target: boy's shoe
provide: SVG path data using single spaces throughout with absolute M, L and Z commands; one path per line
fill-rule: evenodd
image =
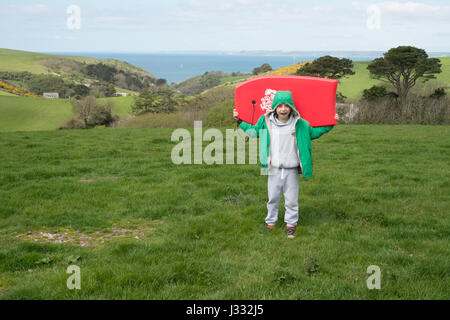
M 286 231 L 287 235 L 288 238 L 293 239 L 295 238 L 295 227 L 287 227 Z
M 261 232 L 261 234 L 265 234 L 273 230 L 274 228 L 274 226 L 270 225 L 266 225 L 265 229 Z

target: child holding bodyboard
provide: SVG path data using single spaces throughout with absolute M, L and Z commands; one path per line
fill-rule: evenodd
M 271 110 L 260 116 L 255 124 L 241 120 L 236 106 L 233 112 L 233 116 L 244 131 L 252 137 L 260 137 L 260 159 L 263 172 L 268 174 L 268 197 L 267 208 L 268 212 L 265 220 L 266 226 L 262 233 L 267 233 L 273 229 L 278 219 L 278 209 L 282 192 L 285 199 L 285 215 L 286 231 L 288 238 L 295 238 L 295 231 L 298 221 L 298 195 L 299 189 L 298 174 L 300 173 L 306 178 L 312 177 L 312 171 L 311 140 L 316 139 L 333 128 L 333 125 L 313 127 L 306 120 L 302 118 L 294 103 L 291 91 L 276 91 L 271 104 Z M 339 117 L 335 113 L 334 121 Z

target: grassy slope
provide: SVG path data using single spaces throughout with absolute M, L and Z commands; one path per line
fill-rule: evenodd
M 0 71 L 16 71 L 14 72 L 26 71 L 38 74 L 49 73 L 49 70 L 39 63 L 50 58 L 63 59 L 74 60 L 79 62 L 94 63 L 99 63 L 101 62 L 115 65 L 117 68 L 129 71 L 137 72 L 143 74 L 151 75 L 151 74 L 138 67 L 132 65 L 123 61 L 108 59 L 102 59 L 78 56 L 72 56 L 56 55 L 14 50 L 0 48 Z M 117 92 L 135 93 L 133 91 L 116 87 Z
M 0 90 L 0 96 L 10 96 L 15 97 L 16 95 L 10 93 L 4 90 Z
M 170 142 L 172 129 L 131 129 L 18 133 L 0 133 L 0 280 L 0 298 L 9 299 L 352 299 L 446 299 L 450 296 L 449 199 L 450 128 L 441 126 L 340 126 L 313 143 L 314 178 L 301 184 L 299 201 L 300 221 L 297 238 L 289 241 L 282 230 L 283 208 L 280 214 L 280 227 L 264 237 L 258 234 L 263 229 L 266 206 L 267 178 L 259 175 L 258 165 L 174 165 L 171 161 L 171 150 L 176 144 Z M 26 241 L 26 233 L 71 231 L 76 236 L 78 230 L 88 235 L 111 233 L 114 225 L 132 228 L 147 225 L 157 226 L 142 238 L 121 238 L 92 247 L 81 247 L 70 243 L 60 244 Z M 82 257 L 73 263 L 81 267 L 81 290 L 68 290 L 66 269 L 71 256 Z M 381 268 L 381 290 L 367 290 L 367 267 L 374 264 Z M 89 183 L 79 179 L 92 179 Z
M 355 99 L 359 97 L 364 89 L 367 89 L 376 84 L 380 83 L 380 81 L 375 79 L 371 79 L 369 72 L 367 68 L 370 62 L 368 61 L 354 61 L 354 69 L 355 75 L 351 76 L 345 78 L 340 80 L 338 86 L 338 91 L 349 98 Z
M 83 57 L 76 57 L 57 55 L 53 55 L 31 52 L 15 50 L 5 49 L 0 48 L 0 70 L 3 71 L 17 71 L 15 72 L 26 71 L 38 74 L 47 73 L 46 68 L 39 64 L 39 62 L 50 58 L 69 59 L 76 60 L 80 62 L 89 62 L 91 63 L 96 62 L 101 60 L 99 59 Z
M 442 73 L 438 74 L 437 77 L 437 81 L 438 81 L 444 84 L 449 87 L 450 87 L 450 57 L 446 57 L 444 58 L 440 58 L 440 59 L 442 66 Z
M 24 131 L 47 130 L 52 130 L 61 125 L 72 117 L 72 104 L 67 100 L 58 100 L 39 98 L 33 98 L 13 96 L 0 96 L 0 131 Z
M 50 130 L 55 128 L 67 121 L 70 108 L 66 107 L 71 104 L 66 100 L 61 100 L 57 102 L 45 100 L 38 101 L 46 101 L 47 108 L 41 109 L 42 103 L 37 103 L 31 99 L 26 99 L 12 95 L 4 91 L 0 90 L 0 97 L 6 96 L 19 98 L 16 100 L 0 100 L 0 109 L 6 114 L 0 121 L 0 131 L 4 131 L 25 130 L 29 131 L 36 130 Z M 0 70 L 5 71 L 28 71 L 36 74 L 49 72 L 38 62 L 51 58 L 55 58 L 70 59 L 82 62 L 96 63 L 102 61 L 99 59 L 84 57 L 53 55 L 6 49 L 0 49 Z M 113 112 L 114 115 L 125 116 L 130 114 L 130 107 L 133 102 L 132 96 L 100 99 L 99 100 L 111 99 L 115 102 L 116 106 Z M 46 120 L 42 111 L 47 111 L 51 112 L 48 125 L 44 123 Z M 116 87 L 116 92 L 125 92 L 130 95 L 136 93 L 132 91 Z M 52 108 L 56 105 L 61 105 L 65 107 L 58 109 Z M 128 69 L 132 67 L 127 64 L 119 65 Z M 14 112 L 18 112 L 15 120 Z M 59 118 L 63 122 L 57 122 Z M 29 124 L 30 128 L 26 128 Z
M 340 92 L 349 98 L 356 99 L 362 95 L 362 91 L 369 88 L 374 85 L 381 83 L 379 80 L 371 78 L 367 67 L 371 61 L 354 61 L 354 67 L 355 75 L 343 78 L 339 81 L 338 90 Z M 450 86 L 450 57 L 446 57 L 444 58 L 440 58 L 442 65 L 442 73 L 436 75 L 437 79 L 427 82 L 424 87 L 420 85 L 420 89 L 423 93 L 428 87 L 446 86 Z M 267 74 L 276 74 L 279 69 Z M 288 66 L 280 69 L 289 69 L 293 66 Z M 233 85 L 238 85 L 238 83 Z
M 101 98 L 96 100 L 100 103 L 102 103 L 105 101 L 112 101 L 115 105 L 115 106 L 112 111 L 113 115 L 118 115 L 119 117 L 123 117 L 131 114 L 131 106 L 134 102 L 134 97 L 130 96 L 125 96 L 127 97 L 119 97 Z
M 338 86 L 338 90 L 342 93 L 349 98 L 355 99 L 360 97 L 362 95 L 362 91 L 369 88 L 374 85 L 380 83 L 380 81 L 375 79 L 370 78 L 370 75 L 367 67 L 370 62 L 368 61 L 354 61 L 354 67 L 355 75 L 341 79 Z M 427 87 L 446 86 L 450 86 L 450 56 L 445 58 L 440 58 L 442 65 L 442 73 L 436 75 L 437 79 L 431 80 L 425 84 L 425 91 Z M 420 85 L 421 89 L 423 87 Z

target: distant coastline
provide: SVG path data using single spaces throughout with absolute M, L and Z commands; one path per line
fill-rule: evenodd
M 312 60 L 325 55 L 331 55 L 340 58 L 347 58 L 356 61 L 368 61 L 383 56 L 383 51 L 235 51 L 162 51 L 150 53 L 122 53 L 100 52 L 44 52 L 47 53 L 64 55 L 79 56 L 106 59 L 110 58 L 125 61 L 141 68 L 149 72 L 159 78 L 163 78 L 167 80 L 169 84 L 183 81 L 210 71 L 222 71 L 226 73 L 238 72 L 247 73 L 251 73 L 254 68 L 259 66 L 264 63 L 268 63 L 275 69 L 293 64 L 299 62 Z M 450 53 L 428 53 L 432 57 L 439 57 L 450 56 Z
M 291 51 L 273 50 L 252 50 L 230 51 L 214 51 L 200 50 L 196 51 L 172 50 L 163 50 L 159 51 L 139 52 L 114 52 L 114 54 L 129 54 L 144 55 L 149 54 L 188 55 L 227 55 L 260 56 L 317 56 L 329 55 L 337 57 L 352 57 L 356 58 L 361 57 L 381 57 L 384 51 L 371 51 L 333 50 L 321 51 L 323 50 L 299 51 L 295 50 Z M 72 54 L 80 55 L 81 54 L 108 54 L 113 52 L 92 51 L 92 52 L 83 51 L 77 52 L 72 51 L 68 52 L 56 52 L 43 52 L 42 53 L 67 55 Z M 441 52 L 428 52 L 429 57 L 450 57 L 450 52 L 443 51 Z

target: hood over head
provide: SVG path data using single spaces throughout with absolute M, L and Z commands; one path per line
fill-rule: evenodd
M 300 115 L 298 111 L 295 107 L 293 100 L 292 95 L 290 91 L 277 91 L 273 99 L 272 106 L 271 105 L 272 111 L 269 113 L 275 113 L 275 110 L 278 105 L 282 104 L 286 104 L 290 106 L 292 110 L 294 115 L 300 117 Z

